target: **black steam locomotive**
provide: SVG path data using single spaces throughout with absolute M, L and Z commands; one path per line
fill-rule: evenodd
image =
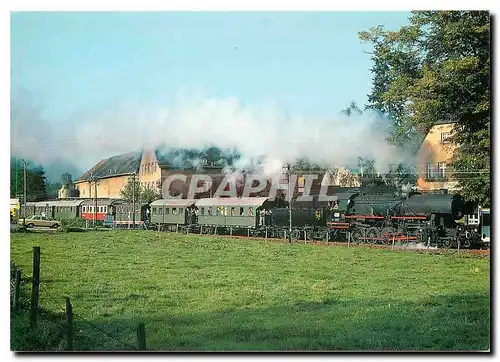
M 336 192 L 334 201 L 320 203 L 318 196 L 314 196 L 310 203 L 292 203 L 292 238 L 307 240 L 342 240 L 354 243 L 389 243 L 414 242 L 436 247 L 458 247 L 476 247 L 481 245 L 481 237 L 475 225 L 467 225 L 465 216 L 474 213 L 475 205 L 467 202 L 459 195 L 454 195 L 444 192 L 440 194 L 422 194 L 415 192 L 405 195 L 386 187 L 350 188 Z M 281 235 L 290 229 L 289 212 L 288 206 L 280 208 L 271 208 L 265 212 L 272 216 L 265 227 L 269 235 Z M 262 225 L 257 233 L 262 234 Z

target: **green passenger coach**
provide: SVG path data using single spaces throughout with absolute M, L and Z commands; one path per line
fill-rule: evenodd
M 238 198 L 219 198 L 201 199 L 196 202 L 198 209 L 198 224 L 201 226 L 208 226 L 231 227 L 252 228 L 258 226 L 258 216 L 260 211 L 268 199 L 265 197 L 240 197 Z
M 150 206 L 151 208 L 151 223 L 159 225 L 186 225 L 194 223 L 195 219 L 195 213 L 196 209 L 195 205 L 196 199 L 163 199 L 152 202 Z

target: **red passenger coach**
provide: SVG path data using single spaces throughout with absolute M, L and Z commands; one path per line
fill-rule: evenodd
M 107 214 L 116 215 L 116 208 L 115 204 L 120 200 L 104 199 L 97 199 L 97 210 L 96 207 L 96 201 L 93 199 L 89 199 L 84 201 L 81 205 L 81 217 L 86 220 L 93 221 L 95 216 L 98 221 L 104 221 Z

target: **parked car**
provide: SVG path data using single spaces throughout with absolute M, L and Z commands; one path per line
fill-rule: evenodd
M 60 222 L 56 220 L 52 220 L 44 216 L 38 215 L 34 215 L 25 219 L 25 225 L 28 227 L 35 227 L 33 226 L 42 227 L 58 228 L 62 225 L 61 224 Z M 23 219 L 20 219 L 18 223 L 19 225 L 23 225 Z

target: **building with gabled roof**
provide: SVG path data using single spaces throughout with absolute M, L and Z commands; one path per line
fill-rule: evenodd
M 94 180 L 97 184 L 97 198 L 121 198 L 121 191 L 131 177 L 135 174 L 142 188 L 151 189 L 161 195 L 161 186 L 168 176 L 174 174 L 181 174 L 186 176 L 186 183 L 177 182 L 173 186 L 175 193 L 181 193 L 185 198 L 192 174 L 210 174 L 213 180 L 212 189 L 207 192 L 208 195 L 213 195 L 224 177 L 223 168 L 232 162 L 231 158 L 226 162 L 224 152 L 218 152 L 212 147 L 205 150 L 183 149 L 171 149 L 163 148 L 149 149 L 117 155 L 100 161 L 76 180 L 74 184 L 81 198 L 94 198 L 96 193 Z
M 87 171 L 74 182 L 74 186 L 81 198 L 94 198 L 97 190 L 97 198 L 120 198 L 120 192 L 127 182 L 129 177 L 139 170 L 141 160 L 142 152 L 130 152 L 105 159 L 98 162 L 97 164 Z M 97 185 L 93 182 L 96 181 Z

